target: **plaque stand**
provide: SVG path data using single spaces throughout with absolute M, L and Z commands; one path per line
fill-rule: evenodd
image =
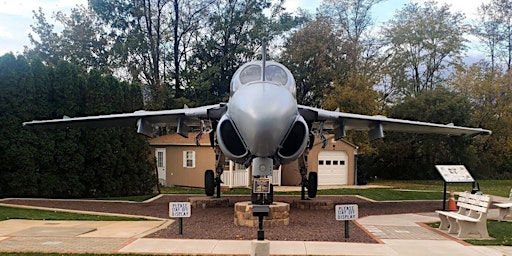
M 469 172 L 464 165 L 434 165 L 442 177 L 444 181 L 443 200 L 443 206 L 442 210 L 444 211 L 446 210 L 447 192 L 447 183 L 475 183 L 475 181 Z

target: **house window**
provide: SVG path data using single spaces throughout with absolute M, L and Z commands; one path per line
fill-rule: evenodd
M 195 168 L 195 151 L 183 151 L 183 167 L 190 168 Z
M 159 151 L 157 153 L 157 167 L 164 167 L 163 164 L 163 153 L 165 152 Z

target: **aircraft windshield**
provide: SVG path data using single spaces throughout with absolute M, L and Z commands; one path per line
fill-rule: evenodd
M 275 65 L 270 65 L 266 66 L 266 80 L 275 82 L 276 83 L 283 85 L 286 85 L 287 81 L 287 75 L 285 71 L 280 67 Z
M 245 68 L 242 71 L 240 75 L 240 80 L 242 84 L 246 84 L 250 82 L 257 81 L 261 80 L 261 67 L 257 65 L 250 65 Z
M 266 80 L 282 85 L 286 85 L 288 79 L 287 74 L 282 68 L 276 65 L 268 65 L 266 68 Z M 261 67 L 258 65 L 249 65 L 243 69 L 240 75 L 240 83 L 245 84 L 255 81 L 261 81 Z
M 230 86 L 230 95 L 232 96 L 234 92 L 238 90 L 241 86 L 250 86 L 256 82 L 263 82 L 262 75 L 262 61 L 253 61 L 245 64 L 236 71 L 231 81 Z M 285 87 L 295 96 L 296 94 L 296 90 L 295 81 L 292 74 L 286 67 L 279 63 L 272 61 L 266 61 L 265 77 L 265 82 Z

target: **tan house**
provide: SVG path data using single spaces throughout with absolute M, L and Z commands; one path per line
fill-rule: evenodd
M 160 184 L 167 186 L 204 187 L 204 171 L 210 169 L 214 170 L 215 162 L 215 153 L 210 145 L 209 136 L 204 134 L 200 141 L 200 146 L 196 145 L 195 140 L 196 134 L 190 133 L 188 139 L 176 134 L 171 134 L 151 139 L 149 142 L 157 161 L 158 175 Z M 308 166 L 309 170 L 318 172 L 318 179 L 319 185 L 350 185 L 355 184 L 355 156 L 358 147 L 343 140 L 334 141 L 330 135 L 325 149 L 321 149 L 322 145 L 317 137 L 315 140 L 315 144 L 309 154 L 308 159 Z M 222 176 L 223 186 L 236 187 L 247 187 L 250 183 L 250 168 L 246 169 L 243 165 L 238 164 L 226 160 L 224 172 Z M 274 185 L 300 185 L 300 177 L 297 160 L 281 167 L 273 172 L 272 181 Z

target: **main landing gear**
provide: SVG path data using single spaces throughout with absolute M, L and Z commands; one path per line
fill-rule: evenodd
M 204 182 L 205 194 L 210 197 L 214 196 L 216 189 L 216 198 L 220 198 L 221 194 L 221 185 L 222 183 L 221 176 L 223 172 L 223 165 L 225 160 L 225 156 L 217 146 L 215 149 L 216 157 L 216 167 L 215 174 L 213 170 L 206 170 L 204 176 Z
M 318 174 L 315 172 L 308 172 L 307 167 L 307 155 L 309 151 L 307 148 L 306 151 L 298 158 L 299 170 L 301 177 L 301 200 L 311 199 L 316 198 L 318 183 Z M 215 149 L 216 153 L 216 167 L 215 172 L 212 170 L 206 170 L 204 175 L 205 195 L 211 197 L 215 195 L 219 199 L 221 195 L 221 185 L 222 183 L 221 176 L 223 172 L 223 164 L 225 161 L 225 156 L 221 150 L 218 147 Z M 267 184 L 261 183 L 261 186 L 268 186 L 268 192 L 264 193 L 260 191 L 255 191 L 254 185 L 251 192 L 251 200 L 253 204 L 269 205 L 273 203 L 273 185 L 269 183 L 267 178 Z M 260 179 L 260 176 L 255 176 L 255 179 Z M 306 196 L 306 189 L 307 191 L 307 199 Z
M 315 198 L 317 194 L 318 180 L 318 176 L 317 172 L 309 172 L 309 174 L 308 175 L 307 164 L 307 156 L 309 152 L 309 149 L 306 149 L 302 155 L 298 158 L 299 170 L 301 177 L 301 200 L 306 200 L 306 192 L 305 190 L 307 189 L 308 200 L 309 199 Z

